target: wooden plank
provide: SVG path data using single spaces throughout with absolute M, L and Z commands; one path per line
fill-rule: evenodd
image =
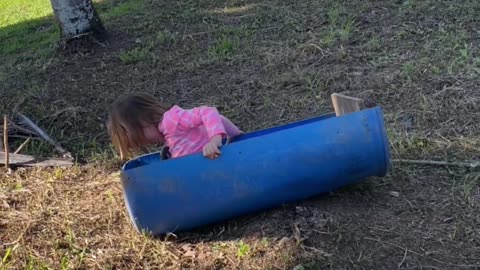
M 34 163 L 21 164 L 23 165 L 21 166 L 36 167 L 69 167 L 74 165 L 71 159 L 65 158 L 52 158 L 54 159 L 50 159 L 38 161 Z
M 64 158 L 41 159 L 38 159 L 30 155 L 16 154 L 10 154 L 10 162 L 9 160 L 10 165 L 20 166 L 35 167 L 51 167 L 49 166 L 58 167 L 68 167 L 73 165 L 72 159 Z M 4 152 L 0 152 L 0 164 L 5 164 Z
M 364 107 L 364 103 L 363 99 L 348 96 L 335 93 L 331 95 L 332 102 L 337 117 L 340 116 L 350 113 L 362 110 Z
M 30 155 L 16 154 L 12 154 L 11 157 L 10 162 L 11 160 L 11 164 L 23 163 L 27 162 L 31 162 L 35 160 L 35 157 L 34 157 Z M 5 164 L 6 159 L 5 158 L 5 152 L 1 151 L 3 152 L 0 152 L 0 164 Z

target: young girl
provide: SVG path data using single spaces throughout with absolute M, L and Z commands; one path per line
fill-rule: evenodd
M 186 110 L 176 105 L 170 106 L 157 101 L 150 95 L 137 93 L 125 95 L 117 99 L 112 105 L 107 125 L 112 142 L 119 153 L 122 160 L 134 154 L 149 144 L 159 143 L 168 146 L 172 158 L 179 157 L 203 151 L 204 156 L 210 158 L 217 158 L 221 153 L 219 149 L 224 138 L 232 138 L 243 133 L 232 122 L 220 114 L 215 108 L 204 106 Z

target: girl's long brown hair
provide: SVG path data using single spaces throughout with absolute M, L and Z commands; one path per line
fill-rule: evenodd
M 113 144 L 116 149 L 119 153 L 122 160 L 141 150 L 146 145 L 147 141 L 144 135 L 143 129 L 144 125 L 158 124 L 161 120 L 165 112 L 171 108 L 171 106 L 158 101 L 153 96 L 142 93 L 125 94 L 120 97 L 112 104 L 107 123 L 107 128 Z

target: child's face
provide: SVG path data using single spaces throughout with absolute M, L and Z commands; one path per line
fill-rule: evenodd
M 153 144 L 156 143 L 163 143 L 164 141 L 163 135 L 161 134 L 155 125 L 147 125 L 143 127 L 143 129 L 144 135 L 148 142 Z

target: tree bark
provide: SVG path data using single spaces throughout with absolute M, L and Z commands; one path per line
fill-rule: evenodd
M 50 0 L 57 21 L 60 26 L 62 38 L 68 40 L 82 35 L 83 34 L 92 34 L 97 38 L 104 38 L 106 31 L 100 19 L 93 6 L 92 0 Z

